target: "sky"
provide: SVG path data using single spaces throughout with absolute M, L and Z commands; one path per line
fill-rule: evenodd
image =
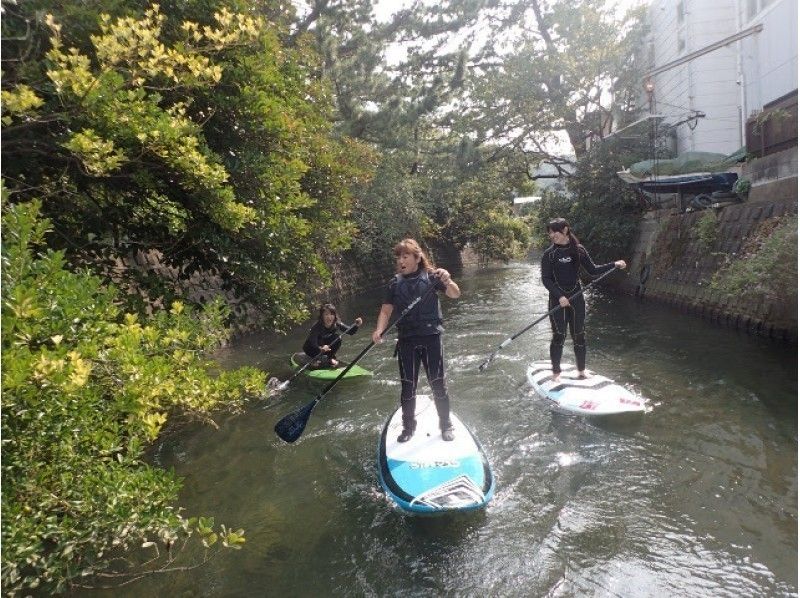
M 409 6 L 413 0 L 378 0 L 374 6 L 374 10 L 377 17 L 381 20 L 385 21 L 395 12 L 400 9 Z M 644 4 L 649 4 L 651 0 L 608 0 L 607 5 L 615 7 L 620 13 L 624 13 L 628 9 Z

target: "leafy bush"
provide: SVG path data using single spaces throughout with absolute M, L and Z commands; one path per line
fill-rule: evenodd
M 740 195 L 745 195 L 749 194 L 752 185 L 750 180 L 745 178 L 739 178 L 736 182 L 733 187 L 733 191 Z
M 433 190 L 446 206 L 444 212 L 442 232 L 444 237 L 453 242 L 457 248 L 462 249 L 468 245 L 484 259 L 506 261 L 524 254 L 531 242 L 530 229 L 526 220 L 512 214 L 512 198 L 516 189 L 525 188 L 524 169 L 509 154 L 491 162 L 478 153 L 473 165 L 450 172 L 452 185 L 448 186 L 440 184 L 440 188 Z
M 787 302 L 797 302 L 797 281 L 798 271 L 797 252 L 798 238 L 796 213 L 779 218 L 774 218 L 764 221 L 746 243 L 750 248 L 745 250 L 741 256 L 731 261 L 713 276 L 711 289 L 718 291 L 729 297 L 735 297 L 742 300 L 755 300 L 763 297 L 766 301 Z
M 196 312 L 179 303 L 147 320 L 119 310 L 115 289 L 93 275 L 66 271 L 64 253 L 47 250 L 38 253 L 50 223 L 39 219 L 40 204 L 36 201 L 6 207 L 2 224 L 2 585 L 7 596 L 38 588 L 52 593 L 67 590 L 76 580 L 103 571 L 112 555 L 141 546 L 170 545 L 196 531 L 209 546 L 219 537 L 208 520 L 185 520 L 174 505 L 180 484 L 174 474 L 148 466 L 142 461 L 143 449 L 156 438 L 170 415 L 207 417 L 211 410 L 223 404 L 235 407 L 263 388 L 264 374 L 249 367 L 212 376 L 202 355 L 226 337 L 221 324 L 226 312 L 218 303 Z M 242 531 L 234 532 L 222 527 L 222 543 L 233 547 L 243 542 Z
M 320 60 L 303 36 L 291 48 L 285 44 L 289 25 L 267 20 L 263 15 L 282 9 L 273 3 L 218 0 L 143 4 L 129 0 L 101 3 L 66 0 L 57 3 L 37 1 L 4 5 L 3 52 L 8 55 L 3 80 L 3 171 L 16 203 L 41 198 L 43 211 L 60 233 L 48 240 L 62 250 L 71 264 L 84 264 L 101 274 L 120 257 L 154 249 L 185 283 L 198 272 L 218 274 L 227 290 L 261 309 L 262 325 L 284 329 L 305 316 L 305 301 L 329 276 L 319 248 L 338 250 L 348 245 L 354 231 L 348 217 L 352 203 L 351 189 L 370 177 L 369 147 L 332 134 L 332 97 L 320 74 Z M 123 289 L 134 288 L 154 300 L 162 296 L 168 301 L 180 296 L 180 284 L 171 289 L 155 272 L 144 277 L 135 269 L 123 269 L 117 276 L 133 278 Z
M 590 151 L 578 160 L 574 174 L 567 181 L 568 194 L 556 192 L 546 193 L 537 205 L 534 221 L 535 233 L 542 246 L 546 246 L 549 241 L 544 233 L 547 222 L 556 217 L 564 217 L 571 223 L 577 236 L 597 261 L 608 261 L 619 259 L 625 255 L 634 240 L 642 210 L 641 205 L 632 189 L 615 174 L 633 160 L 636 151 L 614 140 L 607 140 L 592 147 Z
M 695 232 L 699 241 L 705 249 L 711 249 L 717 241 L 718 235 L 717 221 L 715 212 L 712 210 L 707 210 L 697 222 L 695 226 Z
M 391 267 L 391 247 L 402 238 L 409 237 L 420 239 L 424 238 L 433 225 L 419 199 L 428 180 L 408 174 L 408 160 L 403 154 L 399 153 L 386 153 L 382 156 L 372 183 L 357 196 L 353 217 L 359 233 L 353 242 L 353 251 L 358 261 L 383 265 L 384 261 Z

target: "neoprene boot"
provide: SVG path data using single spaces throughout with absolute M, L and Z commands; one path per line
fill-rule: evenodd
M 449 398 L 446 394 L 441 397 L 434 397 L 434 401 L 439 418 L 439 426 L 442 433 L 443 440 L 448 441 L 454 440 L 453 427 L 450 420 Z
M 413 435 L 416 428 L 416 421 L 408 422 L 404 420 L 402 433 L 398 436 L 397 441 L 401 443 L 407 442 Z
M 442 439 L 445 441 L 454 441 L 454 432 L 451 424 L 446 427 L 442 427 Z
M 407 442 L 413 434 L 416 428 L 415 412 L 416 404 L 416 396 L 412 396 L 408 398 L 401 397 L 402 420 L 403 426 L 403 430 L 401 434 L 398 438 L 398 442 Z

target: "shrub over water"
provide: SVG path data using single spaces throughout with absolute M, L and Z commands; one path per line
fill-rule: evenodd
M 91 274 L 68 272 L 62 252 L 40 251 L 49 223 L 39 218 L 39 204 L 35 201 L 5 208 L 2 226 L 2 581 L 5 596 L 35 590 L 63 592 L 79 580 L 90 581 L 107 568 L 109 559 L 133 548 L 171 547 L 194 532 L 207 545 L 218 543 L 235 547 L 244 541 L 243 532 L 214 527 L 208 519 L 186 520 L 174 504 L 180 484 L 174 474 L 149 466 L 142 461 L 144 448 L 156 438 L 169 415 L 208 417 L 209 412 L 222 404 L 236 406 L 263 389 L 264 373 L 248 368 L 211 375 L 202 355 L 224 339 L 222 305 L 213 304 L 194 312 L 178 303 L 146 320 L 117 308 L 115 290 Z M 149 566 L 159 567 L 171 558 L 169 550 L 160 550 L 161 558 Z
M 711 288 L 727 296 L 747 300 L 764 299 L 780 303 L 797 302 L 797 279 L 798 273 L 797 250 L 798 239 L 797 232 L 797 214 L 792 214 L 776 218 L 765 221 L 755 232 L 747 242 L 742 256 L 728 262 L 712 279 Z

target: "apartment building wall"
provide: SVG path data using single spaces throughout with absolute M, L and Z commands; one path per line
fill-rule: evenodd
M 798 0 L 739 0 L 739 19 L 742 30 L 760 24 L 764 27 L 760 33 L 747 37 L 739 42 L 741 54 L 741 79 L 744 91 L 742 99 L 745 118 L 761 110 L 763 106 L 789 93 L 797 90 L 798 56 Z
M 653 112 L 665 116 L 665 125 L 683 122 L 698 110 L 706 116 L 680 124 L 674 130 L 677 142 L 677 151 L 709 151 L 729 154 L 744 145 L 740 122 L 740 89 L 737 83 L 737 47 L 732 44 L 654 76 Z M 648 61 L 651 67 L 658 67 L 734 34 L 737 30 L 737 0 L 654 0 L 647 11 L 650 30 Z

